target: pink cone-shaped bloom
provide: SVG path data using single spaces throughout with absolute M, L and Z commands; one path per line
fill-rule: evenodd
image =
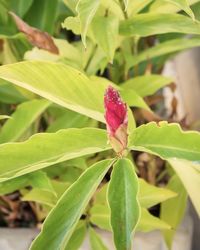
M 105 117 L 107 126 L 107 130 L 109 135 L 109 139 L 111 144 L 113 148 L 116 152 L 121 154 L 126 148 L 127 144 L 127 127 L 128 123 L 127 108 L 126 104 L 123 102 L 117 90 L 116 90 L 111 86 L 110 85 L 106 91 L 104 98 L 105 112 Z

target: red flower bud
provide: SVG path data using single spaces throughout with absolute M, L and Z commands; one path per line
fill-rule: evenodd
M 106 91 L 104 98 L 105 111 L 105 117 L 107 126 L 107 130 L 109 135 L 109 140 L 114 150 L 119 154 L 123 154 L 127 146 L 127 136 L 128 138 L 127 132 L 128 118 L 127 111 L 127 107 L 125 103 L 122 100 L 117 90 L 116 90 L 112 87 L 110 85 Z

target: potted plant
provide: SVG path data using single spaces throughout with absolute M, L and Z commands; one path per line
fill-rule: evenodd
M 29 226 L 37 224 L 41 231 L 29 248 L 35 250 L 79 249 L 88 235 L 91 249 L 111 249 L 105 242 L 101 229 L 111 232 L 116 250 L 132 249 L 134 231 L 149 232 L 156 229 L 161 230 L 167 245 L 171 249 L 176 229 L 184 218 L 188 195 L 199 215 L 200 207 L 198 193 L 199 186 L 200 136 L 196 131 L 184 131 L 190 127 L 182 120 L 177 120 L 176 114 L 177 102 L 173 98 L 171 114 L 166 115 L 163 105 L 163 98 L 159 91 L 162 87 L 169 86 L 174 91 L 173 79 L 160 75 L 166 61 L 176 53 L 185 49 L 199 46 L 200 25 L 189 6 L 197 1 L 146 1 L 105 1 L 91 0 L 67 1 L 35 1 L 23 1 L 20 5 L 10 1 L 2 1 L 1 8 L 4 17 L 1 21 L 5 28 L 1 30 L 0 106 L 1 113 L 0 148 L 0 179 L 1 209 L 4 220 L 9 225 L 16 226 L 22 204 L 27 207 L 28 215 L 25 219 L 23 209 L 20 220 Z

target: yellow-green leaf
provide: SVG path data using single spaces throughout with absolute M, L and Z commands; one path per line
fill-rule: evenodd
M 30 126 L 45 110 L 50 104 L 50 102 L 46 100 L 30 100 L 32 101 L 25 102 L 18 106 L 16 110 L 12 115 L 12 119 L 10 119 L 5 123 L 0 132 L 0 143 L 10 142 L 15 141 L 17 141 Z
M 90 154 L 98 152 L 103 151 L 111 147 L 107 144 L 107 135 L 105 130 L 96 129 L 92 128 L 85 128 L 83 129 L 71 129 L 61 130 L 56 133 L 45 133 L 37 134 L 33 136 L 28 140 L 24 142 L 14 143 L 8 143 L 0 145 L 0 181 L 4 181 L 8 179 L 23 175 L 27 173 L 35 171 L 51 165 L 71 159 Z
M 142 208 L 141 211 L 141 217 L 136 230 L 142 232 L 149 232 L 155 230 L 167 230 L 171 229 L 171 226 L 162 220 L 157 217 L 151 215 L 147 209 Z
M 104 176 L 110 167 L 112 160 L 105 160 L 95 164 L 84 172 L 80 177 L 62 196 L 55 206 L 51 211 L 44 223 L 41 233 L 39 235 L 34 241 L 30 249 L 33 250 L 38 250 L 45 249 L 48 244 L 48 250 L 63 249 L 67 244 L 80 218 L 93 194 L 98 186 L 102 180 Z
M 97 43 L 103 50 L 106 54 L 108 58 L 108 59 L 111 63 L 113 60 L 114 55 L 116 47 L 117 47 L 118 31 L 118 26 L 119 22 L 117 17 L 113 16 L 109 16 L 105 17 L 101 16 L 96 16 L 98 17 L 95 17 L 92 23 L 92 28 L 94 35 L 95 39 L 97 42 Z
M 170 225 L 172 229 L 170 230 L 164 230 L 163 233 L 166 242 L 169 248 L 171 247 L 176 229 L 181 222 L 185 213 L 186 206 L 187 202 L 187 194 L 178 176 L 174 175 L 170 180 L 167 186 L 170 189 L 179 194 L 178 195 L 178 196 L 172 199 L 166 201 L 161 204 L 161 216 L 160 214 L 161 219 L 168 223 Z
M 58 104 L 67 108 L 98 120 L 104 122 L 103 110 L 103 98 L 106 86 L 103 84 L 99 84 L 91 82 L 87 76 L 75 69 L 69 66 L 59 63 L 48 62 L 34 61 L 28 61 L 14 64 L 6 65 L 0 67 L 0 78 L 4 79 L 37 94 Z
M 154 13 L 146 13 L 144 14 L 139 14 L 134 17 L 127 20 L 121 22 L 119 31 L 121 35 L 128 36 L 139 36 L 144 37 L 157 34 L 172 33 L 195 34 L 200 34 L 200 24 L 197 22 L 195 22 L 190 18 L 183 15 L 178 14 Z
M 192 202 L 200 218 L 200 201 L 199 197 L 200 183 L 200 163 L 198 162 L 191 162 L 184 160 L 174 159 L 170 159 L 169 162 L 176 173 L 182 182 L 182 183 L 191 199 Z
M 81 32 L 82 40 L 85 47 L 86 47 L 86 36 L 89 24 L 90 24 L 98 8 L 100 1 L 98 0 L 79 0 L 76 7 L 76 11 L 77 11 L 80 22 Z
M 166 77 L 159 75 L 155 75 L 151 74 L 153 75 L 146 75 L 132 78 L 132 79 L 125 81 L 127 82 L 122 83 L 121 87 L 126 91 L 133 90 L 139 95 L 143 97 L 154 94 L 157 91 L 161 88 L 171 83 L 173 80 L 172 78 Z
M 158 124 L 154 123 L 156 122 L 152 122 L 141 126 L 135 129 L 129 137 L 129 148 L 134 150 L 143 151 L 157 155 L 164 159 L 175 158 L 184 159 L 192 161 L 200 161 L 200 133 L 193 131 L 189 131 L 185 132 L 181 130 L 180 125 L 175 123 L 169 124 L 166 122 L 161 122 Z

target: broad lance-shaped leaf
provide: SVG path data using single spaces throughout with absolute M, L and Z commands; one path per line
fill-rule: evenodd
M 154 0 L 135 0 L 133 1 L 129 1 L 129 3 L 127 11 L 129 15 L 129 16 L 133 16 L 133 15 L 138 13 L 142 10 Z
M 91 250 L 108 250 L 108 249 L 105 245 L 101 238 L 96 232 L 93 228 L 90 227 L 89 229 L 90 241 Z
M 169 230 L 171 227 L 165 222 L 156 217 L 155 217 L 149 213 L 147 209 L 143 208 L 141 208 L 141 216 L 136 228 L 136 231 L 145 232 L 151 231 L 157 229 L 164 229 Z M 107 205 L 94 205 L 91 210 L 91 214 L 90 219 L 91 223 L 97 226 L 102 229 L 107 231 L 111 231 L 110 218 L 110 210 Z
M 129 90 L 133 90 L 139 95 L 143 97 L 154 94 L 157 91 L 161 88 L 171 83 L 174 80 L 171 78 L 153 74 L 151 75 L 147 75 L 131 78 L 133 79 L 128 80 L 121 85 L 124 90 L 128 92 Z
M 172 244 L 176 228 L 178 227 L 182 220 L 185 213 L 185 211 L 187 203 L 187 193 L 180 180 L 178 176 L 174 175 L 170 180 L 167 186 L 169 188 L 174 191 L 178 193 L 178 196 L 165 202 L 161 203 L 161 216 L 160 214 L 161 219 L 165 221 L 169 224 L 171 225 L 172 229 L 170 230 L 164 230 L 163 233 L 166 243 L 170 250 L 170 248 Z
M 194 20 L 195 18 L 193 13 L 191 9 L 189 4 L 189 0 L 164 0 L 167 2 L 171 3 L 175 5 L 182 10 L 183 10 Z
M 141 206 L 147 208 L 149 208 L 159 203 L 161 203 L 164 201 L 177 196 L 177 194 L 169 189 L 157 187 L 146 182 L 144 179 L 140 178 L 139 179 L 139 187 L 140 185 L 139 192 L 139 201 Z
M 77 11 L 80 22 L 81 32 L 82 40 L 85 47 L 86 47 L 86 35 L 88 28 L 89 24 L 91 23 L 92 19 L 94 16 L 98 8 L 100 1 L 98 0 L 79 0 L 78 4 L 77 2 L 76 11 Z
M 22 176 L 0 183 L 0 195 L 3 195 L 15 192 L 15 191 L 26 187 L 29 186 L 36 188 L 40 188 L 40 190 L 45 190 L 55 193 L 55 192 L 49 178 L 48 178 L 47 174 L 41 171 L 38 171 L 36 172 Z
M 56 204 L 57 198 L 55 194 L 47 190 L 43 190 L 38 188 L 33 188 L 26 194 L 20 199 L 23 201 L 33 201 L 42 204 L 44 204 L 50 207 L 54 207 Z
M 0 81 L 4 82 L 2 85 L 0 82 L 0 102 L 8 104 L 17 104 L 23 102 L 28 100 L 16 89 L 16 87 L 12 84 L 8 83 L 5 81 L 1 79 Z
M 78 222 L 93 194 L 112 164 L 113 160 L 105 160 L 95 164 L 84 172 L 80 177 L 62 196 L 56 205 L 51 211 L 49 215 L 45 221 L 41 232 L 37 238 L 34 241 L 30 249 L 33 250 L 38 250 L 45 249 L 47 245 L 49 250 L 64 249 Z
M 137 176 L 134 170 L 134 167 L 131 161 L 127 159 L 119 159 L 114 165 L 108 190 L 108 200 L 111 211 L 111 224 L 114 235 L 114 239 L 115 245 L 117 250 L 127 250 L 131 249 L 132 236 L 136 226 L 139 220 L 140 214 L 140 208 L 138 200 L 138 181 Z
M 200 183 L 200 162 L 190 162 L 185 160 L 173 159 L 169 159 L 169 162 L 172 167 L 180 179 L 188 194 L 200 218 L 200 201 L 199 197 Z
M 64 64 L 58 63 L 35 61 L 30 61 L 7 65 L 5 65 L 0 67 L 0 78 L 8 81 L 16 85 L 26 89 L 64 107 L 92 118 L 105 123 L 103 105 L 103 101 L 105 90 L 109 85 L 109 81 L 105 81 L 101 80 L 97 81 L 89 78 L 81 72 L 71 67 Z M 137 99 L 129 104 L 139 107 L 147 108 L 145 103 L 142 98 L 135 93 L 132 93 L 131 96 Z
M 185 38 L 186 39 L 180 38 L 182 39 L 173 39 L 169 41 L 163 42 L 138 54 L 139 55 L 132 56 L 132 57 L 127 54 L 126 56 L 128 65 L 127 67 L 129 68 L 129 67 L 133 66 L 150 59 L 168 54 L 172 53 L 177 52 L 195 47 L 199 47 L 200 45 L 200 40 L 197 38 L 193 38 L 189 39 Z
M 147 209 L 146 209 L 142 207 L 141 210 L 141 216 L 136 228 L 136 231 L 145 232 L 147 232 L 158 229 L 167 230 L 171 229 L 171 226 L 162 220 L 150 214 Z M 90 219 L 91 223 L 95 225 L 104 230 L 111 231 L 110 218 L 110 210 L 107 205 L 94 205 L 91 210 L 90 213 Z
M 108 16 L 106 17 L 100 16 L 96 17 L 95 17 L 93 21 L 91 26 L 94 34 L 95 40 L 96 38 L 97 43 L 103 50 L 106 54 L 108 58 L 108 60 L 112 63 L 116 47 L 117 47 L 118 29 L 119 22 L 117 17 L 113 16 Z
M 147 209 L 143 208 L 141 210 L 141 217 L 136 229 L 137 231 L 142 232 L 149 232 L 153 230 L 167 230 L 171 229 L 171 226 L 164 221 L 156 217 L 151 214 L 150 213 Z
M 16 1 L 14 0 L 10 0 L 9 3 L 10 6 L 9 6 L 11 10 L 15 12 L 15 13 L 21 17 L 23 17 L 27 12 L 31 6 L 33 2 L 33 0 L 20 0 Z
M 160 122 L 158 125 L 154 122 L 152 122 L 141 126 L 134 130 L 132 134 L 129 137 L 129 148 L 133 150 L 143 151 L 157 155 L 164 159 L 174 158 L 185 159 L 191 161 L 200 161 L 200 133 L 193 131 L 189 131 L 185 132 L 181 130 L 180 125 L 172 123 L 171 125 L 166 122 Z
M 0 67 L 0 78 L 4 79 L 37 94 L 58 104 L 72 110 L 93 118 L 98 120 L 104 122 L 103 111 L 103 98 L 106 86 L 103 84 L 99 84 L 91 82 L 84 74 L 77 70 L 69 66 L 59 63 L 32 61 L 27 62 L 23 62 L 10 65 L 5 65 Z
M 184 2 L 188 1 L 188 6 L 190 6 L 198 2 L 199 2 L 199 0 L 169 0 L 164 1 L 156 0 L 151 4 L 149 11 L 151 12 L 164 13 L 175 13 L 180 11 L 184 8 L 179 6 L 181 2 L 183 7 L 183 1 Z M 178 3 L 179 1 L 179 5 L 178 7 Z M 173 1 L 173 3 L 171 2 Z
M 11 119 L 8 120 L 4 125 L 0 131 L 0 143 L 10 142 L 13 141 L 17 141 L 30 126 L 44 111 L 50 104 L 50 102 L 46 100 L 30 100 L 32 101 L 25 102 L 18 106 L 16 111 L 12 114 Z
M 82 129 L 71 129 L 61 130 L 56 133 L 47 133 L 37 134 L 33 136 L 28 140 L 24 142 L 14 143 L 8 143 L 0 145 L 0 181 L 4 181 L 8 179 L 23 175 L 51 165 L 71 159 L 90 154 L 103 151 L 109 149 L 110 147 L 107 143 L 107 135 L 105 130 L 96 129 L 92 128 L 84 128 Z
M 54 26 L 57 14 L 57 10 L 59 3 L 59 1 L 57 0 L 50 0 L 52 1 L 46 0 L 41 0 L 43 1 L 38 0 L 34 0 L 25 17 L 25 19 L 29 24 L 33 26 L 49 33 L 52 34 L 55 28 L 55 26 Z M 33 14 L 33 13 L 37 13 L 38 14 Z
M 132 18 L 121 22 L 119 31 L 121 35 L 130 36 L 139 36 L 144 37 L 157 34 L 172 33 L 195 34 L 200 34 L 200 24 L 197 22 L 195 22 L 190 18 L 183 15 L 177 14 L 154 13 L 147 13 L 143 14 L 139 14 Z
M 80 220 L 75 229 L 69 241 L 64 250 L 77 250 L 81 247 L 82 243 L 84 240 L 86 236 L 87 231 L 87 227 L 86 220 Z

